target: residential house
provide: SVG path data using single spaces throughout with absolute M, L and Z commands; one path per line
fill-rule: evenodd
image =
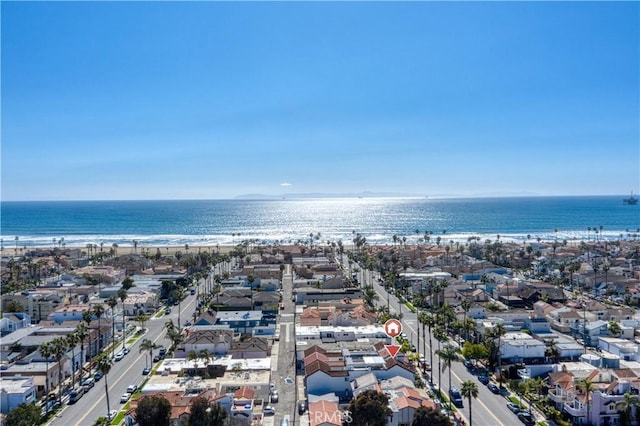
M 11 377 L 4 376 L 0 378 L 0 413 L 6 414 L 14 408 L 21 404 L 28 404 L 36 401 L 36 389 L 33 377 L 15 376 Z
M 348 417 L 346 417 L 343 411 L 339 407 L 337 402 L 325 400 L 317 400 L 309 403 L 308 407 L 309 423 L 310 426 L 343 426 L 343 421 L 347 421 Z
M 265 358 L 271 356 L 271 347 L 267 339 L 259 337 L 251 336 L 249 339 L 232 341 L 231 347 L 227 353 L 234 358 L 244 359 L 251 358 Z
M 20 312 L 21 313 L 4 313 L 2 319 L 0 319 L 0 331 L 3 336 L 7 334 L 15 331 L 21 328 L 25 328 L 31 326 L 31 318 L 28 314 Z
M 160 304 L 159 294 L 155 292 L 151 292 L 143 291 L 144 292 L 132 293 L 128 293 L 126 298 L 123 303 L 124 307 L 124 314 L 128 316 L 135 316 L 146 313 L 153 313 L 156 311 Z
M 608 337 L 600 336 L 597 343 L 599 348 L 619 357 L 623 360 L 628 361 L 635 361 L 640 362 L 640 345 L 634 342 L 629 341 L 629 340 L 612 337 Z
M 196 325 L 188 328 L 186 334 L 183 345 L 185 353 L 193 351 L 198 354 L 205 349 L 212 355 L 226 355 L 231 348 L 234 336 L 234 331 L 225 325 Z
M 506 333 L 500 341 L 500 355 L 503 360 L 509 360 L 512 362 L 534 363 L 545 359 L 545 353 L 546 345 L 542 342 L 532 337 L 525 333 Z
M 247 310 L 245 311 L 217 311 L 217 324 L 230 326 L 229 327 L 239 334 L 252 334 L 255 327 L 268 324 L 263 320 L 263 311 Z

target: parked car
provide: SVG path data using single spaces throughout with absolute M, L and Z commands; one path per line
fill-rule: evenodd
M 488 376 L 484 375 L 480 375 L 479 374 L 478 379 L 482 384 L 487 385 L 489 384 L 490 380 Z
M 119 361 L 123 359 L 124 358 L 124 354 L 121 350 L 114 355 L 114 359 L 115 361 Z
M 153 362 L 158 362 L 163 358 L 159 355 L 155 355 L 153 358 Z
M 302 415 L 303 414 L 304 414 L 307 408 L 307 406 L 306 401 L 299 401 L 298 404 L 298 414 Z
M 492 383 L 489 383 L 487 386 L 490 391 L 495 394 L 499 394 L 500 392 L 500 390 L 498 386 Z
M 138 387 L 138 386 L 134 384 L 127 386 L 127 393 L 133 394 L 134 393 L 135 393 Z
M 470 370 L 474 368 L 473 363 L 471 360 L 466 360 L 465 358 L 464 364 L 466 368 Z
M 535 420 L 532 415 L 528 412 L 524 411 L 522 411 L 518 413 L 518 418 L 527 426 L 531 426 L 535 425 Z
M 460 391 L 455 387 L 451 387 L 449 392 L 451 399 L 451 400 L 456 407 L 462 407 L 463 405 L 463 400 Z
M 108 420 L 112 420 L 117 416 L 118 412 L 117 410 L 112 410 L 108 413 L 107 414 L 107 418 Z
M 95 384 L 95 379 L 91 377 L 87 377 L 89 378 L 85 378 L 81 383 L 81 385 L 85 390 L 86 391 L 92 388 Z
M 163 357 L 166 355 L 166 348 L 162 347 L 160 348 L 159 349 L 159 354 L 162 358 Z
M 145 376 L 150 374 L 150 370 L 151 371 L 149 367 L 145 367 L 142 372 L 142 375 L 146 375 Z
M 520 407 L 512 402 L 509 402 L 506 404 L 510 411 L 517 414 L 518 413 L 521 411 Z
M 123 355 L 127 355 L 130 351 L 131 350 L 127 347 L 124 347 L 122 350 L 122 352 L 125 354 Z
M 270 397 L 270 402 L 273 403 L 277 403 L 279 399 L 278 393 L 276 392 L 274 393 L 272 393 Z
M 275 415 L 275 408 L 269 405 L 268 405 L 264 407 L 263 412 L 266 415 Z
M 121 395 L 120 399 L 120 403 L 126 403 L 129 399 L 131 395 L 130 393 L 125 393 Z
M 97 371 L 94 376 L 94 380 L 97 382 L 98 381 L 103 377 L 103 373 L 101 371 Z
M 79 387 L 71 391 L 69 395 L 69 404 L 74 404 L 83 396 L 85 391 L 83 387 Z

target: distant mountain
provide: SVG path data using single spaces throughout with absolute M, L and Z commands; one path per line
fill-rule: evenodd
M 424 194 L 397 193 L 387 192 L 379 192 L 363 191 L 365 192 L 353 193 L 286 193 L 278 195 L 268 194 L 245 194 L 234 197 L 236 199 L 260 199 L 264 200 L 277 199 L 298 199 L 321 198 L 371 198 L 394 197 L 424 197 Z

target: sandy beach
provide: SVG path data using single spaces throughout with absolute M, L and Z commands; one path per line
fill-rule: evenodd
M 173 255 L 180 251 L 182 254 L 189 253 L 197 253 L 201 252 L 218 253 L 222 254 L 230 252 L 235 247 L 231 245 L 188 246 L 188 250 L 185 246 L 145 246 L 139 245 L 135 247 L 132 245 L 120 245 L 116 248 L 118 256 L 136 253 L 141 254 L 148 252 L 151 256 L 155 254 L 159 248 L 162 255 Z M 28 247 L 20 246 L 16 247 L 6 243 L 0 250 L 0 256 L 22 256 L 33 250 L 50 250 L 57 249 L 61 251 L 74 251 L 80 248 L 85 254 L 90 250 L 86 247 L 80 247 L 66 246 L 65 248 L 49 246 L 36 247 L 34 246 Z M 102 251 L 107 253 L 114 247 L 108 246 L 104 246 Z M 93 255 L 94 252 L 100 252 L 100 247 L 91 249 Z

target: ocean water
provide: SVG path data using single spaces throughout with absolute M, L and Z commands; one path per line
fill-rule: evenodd
M 417 229 L 421 238 L 429 230 L 431 243 L 439 237 L 444 241 L 465 241 L 472 236 L 495 240 L 499 234 L 502 241 L 520 241 L 527 239 L 581 241 L 594 238 L 593 229 L 598 229 L 598 238 L 612 240 L 640 234 L 640 207 L 623 205 L 621 196 L 581 197 L 459 198 L 455 199 L 391 198 L 292 199 L 282 200 L 216 200 L 5 202 L 0 203 L 1 235 L 5 247 L 14 247 L 17 241 L 18 247 L 51 246 L 62 238 L 67 247 L 95 244 L 131 246 L 135 239 L 140 247 L 156 245 L 183 246 L 227 245 L 250 239 L 270 243 L 278 241 L 284 244 L 309 239 L 309 234 L 320 234 L 320 242 L 341 240 L 348 246 L 357 232 L 373 244 L 391 243 L 393 236 L 406 237 L 409 244 L 415 244 Z

